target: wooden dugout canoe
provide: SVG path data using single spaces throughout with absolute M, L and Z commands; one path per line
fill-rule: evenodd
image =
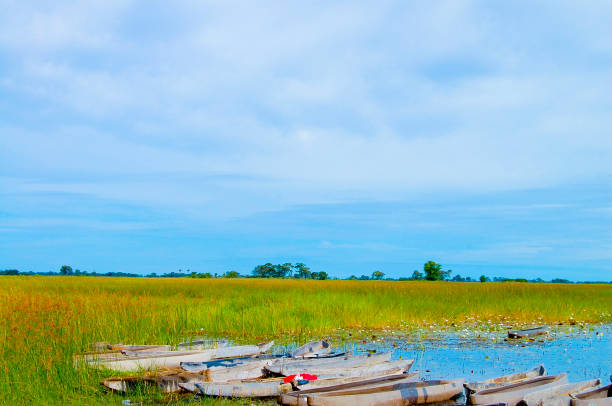
M 227 367 L 244 366 L 252 363 L 256 363 L 264 360 L 268 360 L 270 364 L 279 358 L 279 356 L 267 354 L 259 355 L 254 356 L 224 359 L 217 359 L 208 361 L 196 362 L 181 362 L 180 368 L 186 371 L 193 372 L 202 372 L 210 368 L 219 367 Z
M 592 390 L 576 394 L 575 394 L 571 400 L 571 406 L 608 406 L 612 405 L 612 383 Z
M 487 389 L 471 394 L 470 399 L 471 403 L 477 405 L 482 405 L 492 403 L 506 403 L 510 406 L 514 406 L 523 399 L 526 395 L 530 393 L 547 389 L 554 386 L 564 385 L 569 381 L 566 373 L 558 375 L 540 377 L 516 383 L 509 384 L 499 388 Z
M 331 345 L 327 341 L 323 340 L 316 341 L 310 342 L 292 351 L 291 356 L 295 358 L 301 357 L 306 358 L 315 357 L 331 353 Z
M 572 393 L 581 392 L 597 386 L 602 382 L 598 379 L 594 379 L 580 382 L 568 383 L 563 385 L 555 386 L 538 391 L 527 394 L 518 404 L 520 406 L 541 406 L 543 403 L 552 404 L 560 403 L 562 405 L 569 406 L 569 403 L 564 403 L 564 399 L 557 399 L 555 398 L 568 397 Z
M 345 368 L 357 366 L 375 365 L 383 362 L 387 362 L 391 360 L 391 352 L 384 353 L 357 355 L 349 355 L 344 357 L 320 359 L 316 358 L 305 360 L 295 360 L 283 358 L 277 360 L 265 368 L 270 372 L 287 376 L 295 373 L 304 372 L 319 368 Z
M 282 378 L 264 380 L 252 380 L 225 382 L 202 382 L 194 381 L 181 383 L 177 384 L 183 389 L 192 392 L 196 392 L 208 396 L 231 397 L 250 398 L 273 397 L 292 390 L 291 384 L 283 382 Z
M 183 390 L 178 385 L 178 383 L 202 379 L 202 377 L 197 375 L 173 370 L 169 370 L 157 373 L 145 373 L 141 375 L 133 376 L 107 378 L 101 382 L 103 386 L 113 391 L 120 392 L 128 392 L 139 383 L 152 384 L 156 385 L 163 391 L 167 393 L 177 392 Z
M 295 373 L 308 373 L 317 375 L 319 379 L 358 377 L 369 377 L 375 375 L 387 375 L 403 373 L 409 370 L 415 360 L 400 360 L 398 361 L 385 362 L 374 365 L 359 366 L 348 368 L 325 368 L 310 370 L 303 370 Z
M 527 371 L 496 377 L 477 382 L 470 382 L 463 384 L 469 394 L 483 390 L 497 388 L 506 385 L 510 383 L 514 383 L 546 375 L 546 371 L 543 365 L 540 365 Z
M 182 362 L 197 362 L 206 361 L 217 358 L 224 358 L 246 356 L 259 354 L 267 351 L 273 343 L 266 343 L 258 345 L 249 345 L 219 348 L 192 352 L 182 351 L 176 351 L 171 355 L 166 355 L 141 358 L 131 358 L 106 361 L 92 361 L 90 365 L 118 371 L 126 371 L 147 370 L 163 368 L 179 368 Z
M 390 390 L 386 390 L 376 391 L 374 387 L 372 393 L 340 394 L 336 395 L 334 392 L 330 392 L 322 394 L 307 395 L 307 402 L 309 406 L 400 406 L 416 404 L 434 403 L 446 401 L 455 397 L 463 392 L 463 379 L 457 380 L 442 380 L 415 382 L 410 382 L 396 385 Z
M 270 363 L 270 360 L 264 360 L 259 360 L 241 365 L 229 367 L 219 366 L 215 367 L 211 367 L 200 373 L 203 375 L 205 381 L 220 382 L 239 380 L 243 380 L 260 378 L 265 374 L 264 367 Z
M 512 330 L 508 331 L 508 337 L 513 339 L 530 337 L 547 334 L 549 333 L 549 326 L 542 326 L 540 327 L 532 328 L 528 329 L 516 330 Z
M 367 379 L 358 378 L 358 381 L 353 378 L 346 378 L 311 381 L 321 386 L 309 387 L 310 383 L 299 387 L 305 389 L 291 392 L 281 395 L 279 402 L 284 405 L 297 406 L 307 406 L 307 395 L 311 395 L 319 393 L 333 392 L 358 388 L 365 389 L 378 386 L 418 381 L 420 375 L 419 371 L 408 374 L 403 374 L 387 375 L 379 377 Z
M 367 381 L 385 378 L 392 379 L 399 379 L 409 377 L 416 377 L 420 376 L 420 371 L 410 372 L 412 373 L 402 372 L 394 373 L 390 374 L 386 373 L 378 373 L 374 371 L 372 374 L 358 377 L 348 377 L 326 378 L 319 379 L 312 381 L 308 381 L 304 383 L 293 383 L 298 390 L 296 391 L 303 392 L 306 390 L 318 390 L 323 388 L 362 381 Z M 390 378 L 395 377 L 397 378 Z

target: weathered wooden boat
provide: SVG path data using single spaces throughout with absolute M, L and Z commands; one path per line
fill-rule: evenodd
M 487 389 L 471 394 L 470 399 L 471 403 L 477 405 L 482 405 L 490 403 L 506 403 L 510 406 L 514 406 L 524 398 L 527 394 L 538 391 L 561 385 L 568 383 L 568 379 L 567 374 L 562 374 L 558 375 L 540 377 L 516 383 L 512 383 L 499 388 Z
M 106 364 L 110 364 L 117 361 L 123 361 L 143 359 L 166 356 L 177 354 L 184 355 L 191 355 L 201 353 L 197 351 L 183 351 L 169 352 L 163 351 L 165 352 L 153 353 L 148 353 L 143 355 L 137 354 L 132 354 L 129 356 L 125 355 L 120 352 L 112 352 L 101 354 L 97 354 L 75 355 L 74 359 L 76 368 L 83 366 L 96 367 L 101 367 Z
M 224 358 L 245 356 L 259 354 L 267 351 L 273 343 L 265 343 L 258 345 L 249 345 L 211 349 L 191 352 L 187 351 L 176 351 L 171 355 L 156 356 L 143 358 L 127 357 L 123 359 L 101 361 L 97 360 L 91 362 L 90 365 L 118 371 L 124 371 L 147 370 L 163 368 L 179 368 L 182 362 L 199 362 L 206 361 L 217 358 Z
M 123 358 L 144 358 L 165 356 L 177 354 L 181 353 L 183 354 L 196 353 L 203 350 L 193 350 L 189 351 L 183 350 L 143 350 L 139 351 L 127 350 L 121 350 L 120 352 L 124 357 Z M 115 356 L 115 358 L 121 358 L 120 356 Z
M 514 383 L 546 375 L 546 371 L 543 365 L 540 365 L 536 367 L 526 371 L 506 375 L 492 378 L 477 382 L 469 382 L 464 384 L 468 395 L 472 393 L 486 389 L 492 389 L 506 385 L 510 383 Z
M 608 385 L 584 392 L 573 395 L 571 401 L 571 406 L 608 406 L 612 405 L 612 384 Z
M 287 376 L 297 372 L 304 372 L 311 369 L 329 367 L 349 367 L 356 366 L 373 365 L 391 360 L 391 352 L 384 353 L 380 353 L 360 355 L 350 355 L 343 357 L 318 359 L 320 358 L 314 358 L 301 360 L 296 360 L 284 358 L 280 358 L 265 368 L 270 372 Z
M 112 351 L 120 350 L 118 351 L 167 351 L 171 350 L 171 345 L 124 345 L 121 344 L 117 345 L 113 345 L 108 348 Z
M 312 406 L 401 406 L 415 404 L 433 403 L 446 401 L 458 396 L 463 392 L 463 386 L 464 380 L 460 379 L 456 380 L 443 380 L 414 382 L 410 382 L 394 385 L 388 390 L 377 390 L 377 388 L 371 388 L 371 393 L 353 393 L 349 390 L 344 391 L 307 395 L 307 405 Z
M 218 382 L 222 382 L 236 380 L 246 380 L 260 378 L 266 373 L 264 367 L 272 361 L 270 360 L 263 359 L 235 366 L 212 366 L 200 373 L 205 379 L 207 381 Z
M 284 405 L 299 406 L 303 406 L 307 405 L 307 395 L 345 390 L 359 388 L 363 389 L 375 386 L 383 386 L 385 385 L 417 381 L 420 375 L 419 371 L 407 374 L 403 374 L 387 375 L 379 377 L 366 379 L 358 378 L 342 378 L 312 381 L 305 385 L 299 387 L 300 390 L 291 392 L 281 395 L 278 402 Z M 315 386 L 310 385 L 315 384 Z
M 193 372 L 201 372 L 213 367 L 227 367 L 242 366 L 250 363 L 254 363 L 263 360 L 269 360 L 271 363 L 280 358 L 281 356 L 269 354 L 265 354 L 261 355 L 233 358 L 220 359 L 198 362 L 181 362 L 180 368 L 186 371 Z
M 310 342 L 292 351 L 291 356 L 295 358 L 308 358 L 315 357 L 331 353 L 331 345 L 327 341 L 323 340 L 316 341 Z
M 540 326 L 542 327 L 530 328 L 531 329 L 514 330 L 508 331 L 508 337 L 513 339 L 530 337 L 535 336 L 547 334 L 549 333 L 549 326 Z
M 567 399 L 563 399 L 563 397 L 569 398 L 570 394 L 583 391 L 600 385 L 601 381 L 598 379 L 594 379 L 580 382 L 569 383 L 552 387 L 526 394 L 518 404 L 520 406 L 540 406 L 544 403 L 551 404 L 556 404 L 569 406 L 569 402 L 565 403 Z
M 369 377 L 375 374 L 378 375 L 390 375 L 399 373 L 403 373 L 409 370 L 415 360 L 400 360 L 398 361 L 394 361 L 381 363 L 374 365 L 364 365 L 348 368 L 322 368 L 318 370 L 312 370 L 297 372 L 298 373 L 305 372 L 316 375 L 321 379 L 325 379 L 345 377 Z
M 340 385 L 344 384 L 357 382 L 361 381 L 379 379 L 385 377 L 398 377 L 402 378 L 411 377 L 416 377 L 420 376 L 420 371 L 415 371 L 410 373 L 406 372 L 403 372 L 391 374 L 387 374 L 374 371 L 372 373 L 365 376 L 349 377 L 324 378 L 311 381 L 292 382 L 297 391 L 311 390 L 329 387 L 330 386 Z
M 181 391 L 182 389 L 178 384 L 182 382 L 196 381 L 202 379 L 200 375 L 171 370 L 155 373 L 146 373 L 136 376 L 113 377 L 105 379 L 101 382 L 103 386 L 113 391 L 122 392 L 127 392 L 134 388 L 137 384 L 148 384 L 155 385 L 165 392 L 170 393 Z
M 178 384 L 181 388 L 190 392 L 196 392 L 208 396 L 251 398 L 270 397 L 277 396 L 292 390 L 291 384 L 283 382 L 282 378 L 272 378 L 274 379 L 251 380 L 224 382 L 200 382 L 195 380 L 188 382 L 183 382 Z

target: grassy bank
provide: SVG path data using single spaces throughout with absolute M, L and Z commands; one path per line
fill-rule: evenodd
M 6 404 L 112 404 L 120 398 L 107 396 L 98 384 L 102 372 L 73 369 L 72 355 L 86 349 L 89 343 L 97 341 L 132 343 L 176 343 L 186 336 L 201 334 L 218 337 L 226 336 L 241 341 L 260 341 L 270 338 L 299 341 L 332 333 L 337 329 L 381 329 L 387 327 L 404 331 L 432 324 L 449 327 L 490 322 L 507 324 L 527 322 L 612 322 L 612 285 L 584 285 L 497 283 L 314 281 L 233 279 L 146 279 L 71 277 L 35 277 L 0 277 L 0 402 Z

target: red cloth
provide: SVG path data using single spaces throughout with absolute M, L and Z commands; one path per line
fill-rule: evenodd
M 295 374 L 285 377 L 284 380 L 285 383 L 288 383 L 294 380 L 306 380 L 310 381 L 317 380 L 317 376 L 310 374 L 305 373 L 301 374 Z

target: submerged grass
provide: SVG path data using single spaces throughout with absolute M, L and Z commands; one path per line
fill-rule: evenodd
M 272 338 L 282 341 L 300 341 L 332 334 L 339 329 L 350 330 L 392 329 L 408 334 L 411 330 L 434 324 L 441 327 L 504 325 L 526 323 L 586 322 L 612 322 L 612 286 L 508 283 L 392 282 L 272 280 L 244 279 L 144 279 L 75 277 L 0 277 L 0 403 L 5 404 L 118 404 L 122 397 L 106 393 L 99 385 L 100 378 L 110 375 L 105 372 L 73 368 L 73 355 L 88 349 L 90 343 L 100 341 L 131 343 L 177 343 L 190 336 L 226 337 L 238 341 L 261 341 Z M 146 391 L 137 396 L 165 403 L 172 402 L 172 398 L 164 397 L 154 391 Z

